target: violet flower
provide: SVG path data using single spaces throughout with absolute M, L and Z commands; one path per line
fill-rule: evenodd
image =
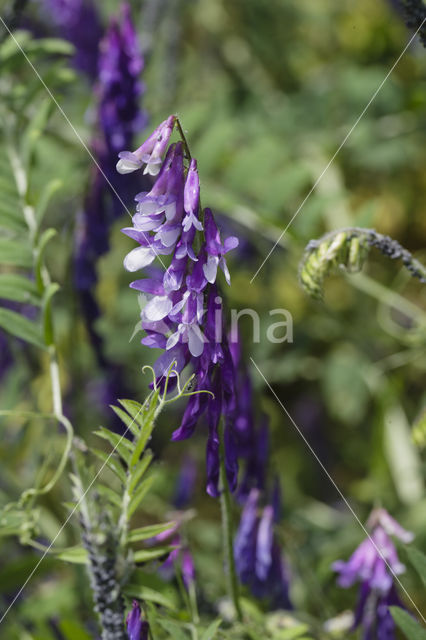
M 152 264 L 156 257 L 171 255 L 171 261 L 165 273 L 155 273 L 154 277 L 135 280 L 130 286 L 145 294 L 147 302 L 141 314 L 142 327 L 147 334 L 142 341 L 146 345 L 164 350 L 153 366 L 158 384 L 162 383 L 174 361 L 174 377 L 189 365 L 196 378 L 196 391 L 205 391 L 190 397 L 180 425 L 172 435 L 172 440 L 182 440 L 191 436 L 201 416 L 206 413 L 209 433 L 206 447 L 207 491 L 212 496 L 219 496 L 219 422 L 224 420 L 225 464 L 229 486 L 234 491 L 237 481 L 237 451 L 233 429 L 236 407 L 235 371 L 226 335 L 219 291 L 216 283 L 218 266 L 222 269 L 229 285 L 230 277 L 224 255 L 239 243 L 233 236 L 222 241 L 212 213 L 209 209 L 205 209 L 201 218 L 199 180 L 196 160 L 187 158 L 183 142 L 169 143 L 176 123 L 176 116 L 171 116 L 162 122 L 137 150 L 119 152 L 118 173 L 126 174 L 145 167 L 144 172 L 156 177 L 152 188 L 136 195 L 136 212 L 132 219 L 133 225 L 122 230 L 139 244 L 124 258 L 124 267 L 133 273 Z
M 248 496 L 242 513 L 239 527 L 235 538 L 234 551 L 236 570 L 241 582 L 249 587 L 254 596 L 266 600 L 271 609 L 293 609 L 289 596 L 289 585 L 287 571 L 274 531 L 274 523 L 277 519 L 274 505 L 267 505 L 261 511 L 259 507 L 260 492 L 256 489 L 252 489 Z
M 345 589 L 356 583 L 360 583 L 359 598 L 355 613 L 353 628 L 361 627 L 363 631 L 363 640 L 392 640 L 396 638 L 393 620 L 388 609 L 390 605 L 403 606 L 398 597 L 394 583 L 394 578 L 405 571 L 405 567 L 399 560 L 395 546 L 390 537 L 393 536 L 405 543 L 412 542 L 414 535 L 404 529 L 383 509 L 376 509 L 372 513 L 367 524 L 371 531 L 370 536 L 361 543 L 347 562 L 339 560 L 331 566 L 339 575 L 337 583 Z
M 99 46 L 103 33 L 103 29 L 101 17 L 93 0 L 42 0 L 46 15 L 56 28 L 60 36 L 73 44 L 76 50 L 73 60 L 74 67 L 86 74 L 92 82 L 96 79 L 98 70 L 98 62 Z
M 141 610 L 139 604 L 135 599 L 132 604 L 132 610 L 128 614 L 126 618 L 126 623 L 129 640 L 148 640 L 149 628 L 148 622 L 141 619 Z
M 122 4 L 117 17 L 112 19 L 108 29 L 100 45 L 98 80 L 96 87 L 98 130 L 98 136 L 91 147 L 102 172 L 98 168 L 94 170 L 83 210 L 79 216 L 77 226 L 74 260 L 74 279 L 81 302 L 90 338 L 101 367 L 105 366 L 102 341 L 95 329 L 94 324 L 100 313 L 93 289 L 97 281 L 96 264 L 98 260 L 109 248 L 109 229 L 116 216 L 122 213 L 122 204 L 107 182 L 109 181 L 122 200 L 129 201 L 130 195 L 136 187 L 132 176 L 119 183 L 115 169 L 115 157 L 120 147 L 132 144 L 133 135 L 146 124 L 146 116 L 138 107 L 143 88 L 138 78 L 143 67 L 143 59 L 138 48 L 136 33 L 132 23 L 129 4 Z

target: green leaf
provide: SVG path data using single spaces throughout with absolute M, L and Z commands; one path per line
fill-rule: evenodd
M 188 640 L 189 637 L 180 624 L 171 620 L 166 620 L 163 618 L 158 618 L 157 622 L 171 635 L 169 636 L 175 640 Z
M 132 516 L 147 493 L 151 487 L 155 478 L 156 477 L 152 476 L 143 481 L 141 484 L 132 496 L 129 506 L 128 513 L 129 518 Z
M 167 546 L 157 547 L 153 549 L 146 549 L 138 550 L 133 553 L 133 558 L 135 563 L 144 562 L 149 562 L 157 559 L 167 555 L 172 551 L 177 548 L 175 545 L 169 545 Z
M 176 525 L 176 522 L 173 521 L 161 524 L 150 525 L 135 529 L 130 532 L 128 536 L 128 542 L 134 542 L 149 539 L 172 528 Z
M 215 636 L 215 635 L 219 628 L 222 622 L 223 621 L 219 618 L 211 623 L 204 632 L 200 640 L 212 640 Z
M 406 552 L 408 555 L 410 562 L 417 572 L 425 585 L 426 585 L 426 555 L 419 550 L 413 547 L 407 547 Z
M 69 562 L 75 564 L 87 564 L 88 560 L 87 552 L 82 546 L 78 545 L 79 546 L 70 547 L 57 552 L 52 551 L 56 557 L 66 562 Z
M 120 508 L 122 507 L 122 496 L 117 494 L 114 490 L 104 484 L 98 483 L 97 488 L 98 492 L 109 500 L 113 504 Z
M 37 305 L 37 306 L 41 304 L 41 300 L 38 294 L 36 286 L 34 282 L 28 278 L 18 274 L 9 273 L 0 274 L 0 298 L 6 299 L 29 304 Z
M 26 268 L 31 268 L 33 264 L 33 258 L 31 250 L 29 246 L 18 241 L 17 241 L 2 237 L 0 240 L 0 264 L 6 264 Z
M 22 153 L 26 160 L 25 165 L 28 169 L 30 157 L 35 145 L 42 134 L 55 107 L 54 103 L 49 97 L 42 100 L 38 107 L 34 117 L 32 117 L 26 129 L 22 133 L 21 137 Z
M 130 467 L 133 467 L 138 461 L 140 456 L 144 450 L 151 436 L 154 425 L 154 421 L 155 413 L 158 405 L 159 389 L 152 394 L 148 400 L 148 404 L 144 405 L 142 413 L 142 418 L 141 435 L 135 446 L 130 462 Z
M 42 340 L 40 331 L 37 325 L 36 325 L 27 318 L 15 312 L 8 309 L 0 308 L 0 326 L 14 336 L 22 339 L 42 349 L 45 349 L 45 345 Z
M 102 427 L 93 433 L 97 435 L 101 438 L 108 441 L 112 446 L 114 451 L 128 464 L 133 448 L 132 444 L 126 438 L 121 435 L 112 432 L 108 429 Z
M 0 202 L 0 228 L 8 229 L 18 234 L 26 233 L 28 230 L 27 225 L 24 219 L 19 203 L 17 201 L 16 207 L 12 207 L 4 203 Z
M 168 596 L 148 587 L 142 586 L 137 584 L 129 583 L 124 588 L 124 593 L 130 597 L 136 598 L 142 601 L 148 601 L 165 607 L 172 610 L 176 609 L 176 603 Z
M 35 207 L 35 211 L 37 223 L 40 224 L 45 214 L 51 199 L 56 192 L 63 186 L 63 182 L 59 179 L 54 179 L 47 183 L 42 192 Z
M 139 429 L 134 419 L 130 415 L 120 408 L 111 404 L 110 406 L 112 409 L 134 436 L 139 436 Z
M 39 291 L 43 291 L 44 285 L 42 276 L 42 272 L 44 256 L 45 251 L 48 244 L 56 235 L 56 229 L 50 228 L 44 231 L 41 236 L 38 243 L 37 249 L 37 253 L 35 269 L 35 274 L 37 286 Z
M 92 447 L 91 452 L 99 458 L 107 466 L 115 473 L 124 486 L 126 483 L 126 474 L 123 468 L 120 463 L 111 453 L 107 453 L 101 450 Z
M 412 616 L 402 609 L 396 606 L 388 607 L 396 624 L 405 635 L 408 640 L 426 640 L 426 630 L 424 630 Z
M 137 465 L 132 468 L 130 472 L 131 478 L 129 485 L 129 493 L 132 494 L 139 481 L 143 476 L 152 461 L 153 455 L 151 451 L 147 450 L 144 454 L 142 458 Z
M 92 640 L 92 635 L 89 635 L 85 629 L 77 622 L 75 620 L 67 619 L 62 619 L 58 624 L 60 632 L 66 640 Z
M 125 399 L 119 399 L 118 401 L 124 408 L 128 413 L 136 424 L 141 428 L 143 423 L 143 407 L 145 406 L 133 400 Z

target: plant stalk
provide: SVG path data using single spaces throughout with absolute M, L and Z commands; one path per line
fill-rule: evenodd
M 220 477 L 221 491 L 220 496 L 224 561 L 227 573 L 228 589 L 228 595 L 234 607 L 237 619 L 242 622 L 242 613 L 239 600 L 239 592 L 233 548 L 233 534 L 232 513 L 231 496 L 226 473 L 225 458 L 224 431 L 223 423 L 220 432 Z

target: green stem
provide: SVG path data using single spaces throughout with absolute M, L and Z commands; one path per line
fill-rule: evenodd
M 220 498 L 222 522 L 223 548 L 225 567 L 227 571 L 228 587 L 228 593 L 234 607 L 238 621 L 242 621 L 242 614 L 239 599 L 239 592 L 233 549 L 233 534 L 232 515 L 231 496 L 226 473 L 225 458 L 224 435 L 224 427 L 222 426 L 220 437 L 220 468 L 221 490 Z

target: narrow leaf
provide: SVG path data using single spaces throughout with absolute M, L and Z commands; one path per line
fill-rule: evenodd
M 151 487 L 155 478 L 153 475 L 142 482 L 132 497 L 130 503 L 128 511 L 129 515 L 129 519 L 132 516 Z
M 138 465 L 133 467 L 131 471 L 131 479 L 129 485 L 129 490 L 130 494 L 132 494 L 139 481 L 143 476 L 152 461 L 153 455 L 151 451 L 147 450 L 144 454 L 143 458 L 139 461 Z
M 67 549 L 62 550 L 58 552 L 53 551 L 56 557 L 64 561 L 77 564 L 87 564 L 88 559 L 87 552 L 82 546 L 75 546 Z
M 28 318 L 8 309 L 0 308 L 0 326 L 14 336 L 22 339 L 42 349 L 45 349 L 45 345 L 42 340 L 40 331 L 37 325 L 30 321 Z
M 143 540 L 149 539 L 172 528 L 176 525 L 176 522 L 172 521 L 166 523 L 160 524 L 150 525 L 132 530 L 129 534 L 128 537 L 129 542 L 135 542 Z
M 31 268 L 33 263 L 32 253 L 30 247 L 26 244 L 7 238 L 0 238 L 0 263 L 17 266 L 25 268 Z
M 173 545 L 169 545 L 167 546 L 157 547 L 154 549 L 144 549 L 133 552 L 133 558 L 136 563 L 143 562 L 148 562 L 162 557 L 167 555 L 177 547 Z
M 399 607 L 393 606 L 388 608 L 396 624 L 405 635 L 408 640 L 426 640 L 426 632 L 411 615 Z
M 139 436 L 139 429 L 134 419 L 127 413 L 122 409 L 113 405 L 109 405 L 112 409 L 134 436 Z
M 426 555 L 419 550 L 413 547 L 407 547 L 406 552 L 408 555 L 410 562 L 417 572 L 421 578 L 424 584 L 426 585 Z
M 124 592 L 127 596 L 138 599 L 142 601 L 149 601 L 173 610 L 176 608 L 176 604 L 169 596 L 148 587 L 130 583 L 124 587 Z
M 100 459 L 115 473 L 122 483 L 124 485 L 126 482 L 126 474 L 124 470 L 118 460 L 111 454 L 92 447 L 91 451 Z
M 132 445 L 126 438 L 121 435 L 114 433 L 107 429 L 101 427 L 100 429 L 94 432 L 97 435 L 101 438 L 108 441 L 113 448 L 114 451 L 127 463 L 130 458 L 132 451 Z
M 39 197 L 38 202 L 35 208 L 36 216 L 39 225 L 45 214 L 51 199 L 56 192 L 61 188 L 63 184 L 61 180 L 57 179 L 54 179 L 47 183 Z
M 11 300 L 28 304 L 39 305 L 41 304 L 41 300 L 38 295 L 36 286 L 34 282 L 28 278 L 18 274 L 10 273 L 0 274 L 0 298 Z
M 101 495 L 102 495 L 106 498 L 113 504 L 120 508 L 121 508 L 122 504 L 122 497 L 116 493 L 114 490 L 107 486 L 99 483 L 97 486 L 97 489 Z
M 212 640 L 215 636 L 215 635 L 219 628 L 222 622 L 222 620 L 221 619 L 217 619 L 210 624 L 204 632 L 202 636 L 201 635 L 201 640 Z

